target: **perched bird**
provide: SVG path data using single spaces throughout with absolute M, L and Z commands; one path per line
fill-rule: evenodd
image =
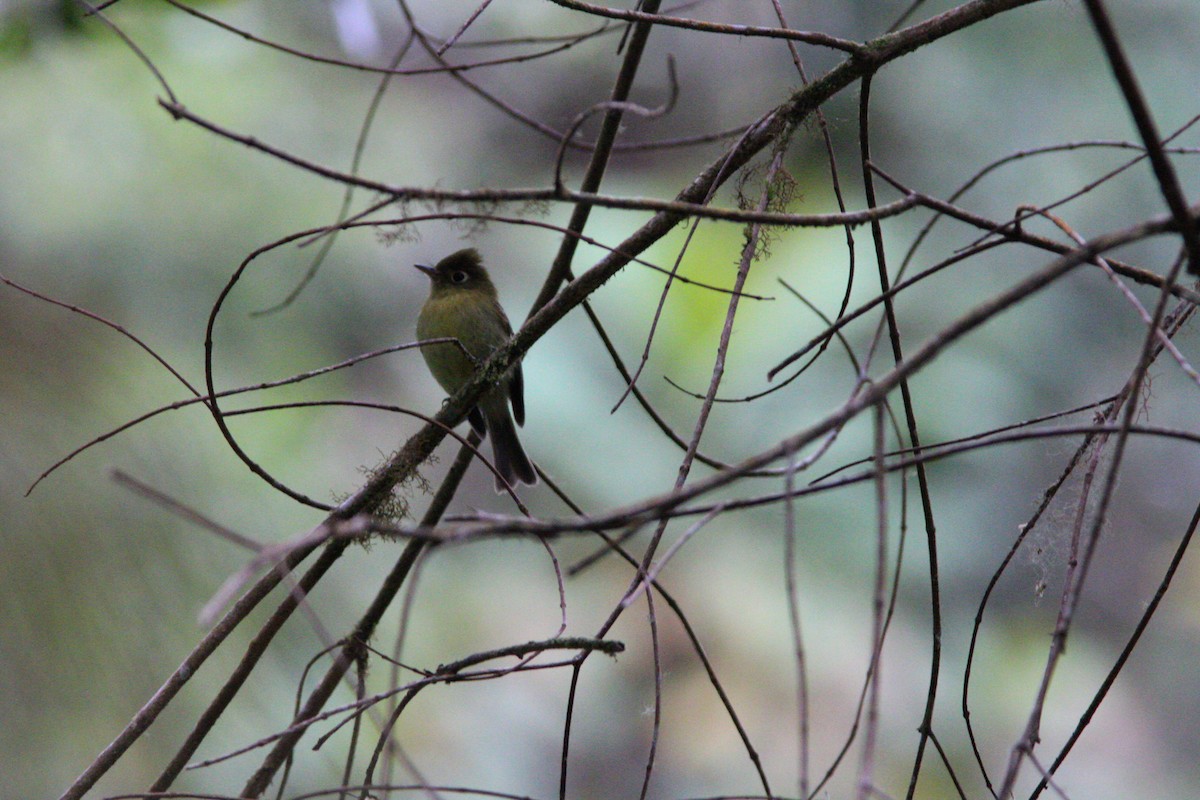
M 451 395 L 468 382 L 480 364 L 512 335 L 511 325 L 498 300 L 497 292 L 476 249 L 463 249 L 444 258 L 434 266 L 414 265 L 431 279 L 431 293 L 418 315 L 416 333 L 420 340 L 449 337 L 458 341 L 423 346 L 422 353 L 429 370 L 440 385 Z M 537 476 L 519 441 L 514 423 L 524 424 L 523 380 L 521 366 L 517 362 L 497 384 L 486 391 L 468 416 L 471 426 L 479 433 L 491 436 L 496 471 L 511 485 L 537 483 Z M 495 483 L 497 491 L 504 491 L 504 483 L 498 476 Z

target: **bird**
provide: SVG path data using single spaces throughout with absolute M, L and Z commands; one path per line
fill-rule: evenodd
M 452 338 L 458 341 L 423 345 L 421 350 L 428 369 L 442 388 L 452 395 L 472 378 L 477 367 L 512 336 L 511 325 L 499 302 L 497 292 L 476 249 L 468 248 L 451 253 L 433 266 L 415 264 L 431 281 L 430 294 L 419 313 L 416 325 L 418 339 Z M 521 445 L 514 423 L 524 425 L 523 379 L 521 365 L 517 361 L 497 384 L 485 391 L 468 415 L 472 429 L 491 438 L 497 476 L 494 483 L 498 493 L 519 483 L 537 484 L 537 473 Z

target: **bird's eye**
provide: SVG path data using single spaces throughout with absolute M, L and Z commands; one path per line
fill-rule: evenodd
M 456 284 L 463 284 L 468 280 L 468 276 L 466 272 L 462 271 L 456 271 L 451 274 L 451 281 Z

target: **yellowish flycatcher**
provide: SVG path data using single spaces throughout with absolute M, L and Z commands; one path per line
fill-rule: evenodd
M 498 300 L 497 292 L 476 249 L 463 249 L 445 257 L 434 266 L 414 265 L 431 279 L 431 293 L 418 315 L 416 333 L 420 340 L 448 337 L 458 341 L 426 345 L 421 349 L 428 368 L 442 388 L 452 395 L 470 380 L 478 366 L 497 348 L 512 336 L 512 328 Z M 511 485 L 536 483 L 538 476 L 522 448 L 513 422 L 524 423 L 523 382 L 521 367 L 517 362 L 497 384 L 486 391 L 468 416 L 471 426 L 479 433 L 491 436 L 496 471 Z M 498 476 L 495 483 L 498 492 L 505 489 Z

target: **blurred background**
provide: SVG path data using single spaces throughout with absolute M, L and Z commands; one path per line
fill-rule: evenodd
M 81 453 L 26 493 L 42 472 L 83 444 L 190 393 L 164 367 L 110 327 L 0 285 L 0 753 L 6 798 L 56 797 L 110 741 L 204 634 L 196 614 L 249 554 L 114 483 L 117 469 L 263 544 L 300 535 L 323 517 L 272 490 L 232 455 L 208 415 L 194 405 L 160 414 Z M 205 327 L 216 298 L 243 258 L 266 243 L 337 220 L 342 187 L 171 116 L 156 102 L 166 92 L 126 43 L 72 2 L 0 1 L 0 275 L 123 327 L 202 388 Z M 1082 7 L 1047 1 L 1000 15 L 888 65 L 872 83 L 873 161 L 913 188 L 945 198 L 992 160 L 1051 144 L 1137 141 Z M 525 317 L 559 243 L 555 232 L 533 227 L 436 222 L 343 232 L 309 286 L 286 308 L 264 316 L 300 283 L 318 247 L 279 246 L 254 262 L 226 303 L 213 333 L 217 388 L 263 383 L 410 340 L 427 281 L 409 266 L 469 245 L 483 252 L 514 325 Z M 945 441 L 1096 401 L 1118 392 L 1135 364 L 1145 330 L 1129 305 L 1095 269 L 1079 271 L 967 337 L 915 378 L 912 389 L 925 442 Z M 337 170 L 349 170 L 380 76 L 273 51 L 168 4 L 125 1 L 105 11 L 161 72 L 182 105 L 219 126 Z M 798 794 L 796 666 L 789 624 L 781 506 L 724 515 L 685 545 L 660 574 L 700 636 L 778 795 Z M 1187 556 L 1142 641 L 1056 779 L 1070 797 L 1104 800 L 1200 796 L 1200 565 Z M 1046 708 L 1039 757 L 1049 763 L 1079 719 L 1152 596 L 1191 516 L 1200 464 L 1195 448 L 1171 439 L 1137 439 L 1127 453 L 1110 523 Z M 527 354 L 525 449 L 586 510 L 596 512 L 670 489 L 682 454 L 631 400 L 610 414 L 625 386 L 583 314 L 573 312 Z M 968 798 L 988 796 L 962 725 L 961 694 L 970 628 L 988 581 L 1076 444 L 1056 438 L 974 452 L 931 465 L 944 623 L 936 732 Z M 809 679 L 810 789 L 849 737 L 869 655 L 875 544 L 874 488 L 866 484 L 798 501 L 795 579 Z M 362 152 L 359 174 L 393 185 L 457 188 L 550 186 L 557 144 L 443 73 L 396 77 L 387 85 Z M 555 797 L 568 672 L 552 670 L 427 690 L 402 717 L 398 735 L 428 782 Z M 421 563 L 402 658 L 425 669 L 491 648 L 555 635 L 561 618 L 553 564 L 538 542 L 518 537 L 439 549 Z M 1073 478 L 999 582 L 983 623 L 971 686 L 972 721 L 988 773 L 997 780 L 1028 716 L 1057 610 L 1080 482 Z M 679 103 L 662 119 L 628 118 L 622 141 L 649 142 L 737 128 L 759 118 L 801 85 L 784 42 L 662 29 L 652 32 L 633 100 L 656 107 L 670 94 L 666 55 L 677 59 Z M 541 50 L 546 43 L 475 47 L 476 42 L 599 32 L 553 57 L 463 73 L 529 117 L 560 131 L 612 89 L 622 28 L 543 2 L 512 0 L 487 8 L 448 56 L 457 63 Z M 778 282 L 781 278 L 830 316 L 841 301 L 848 263 L 844 230 L 779 230 L 751 274 L 742 302 L 720 396 L 739 399 L 770 387 L 764 373 L 825 326 Z M 570 797 L 632 796 L 642 784 L 654 717 L 653 655 L 642 601 L 610 633 L 629 647 L 617 661 L 595 655 L 584 668 L 571 742 Z M 364 409 L 316 407 L 247 415 L 230 421 L 245 450 L 288 486 L 327 503 L 347 495 L 420 425 L 413 417 Z M 650 794 L 659 798 L 764 793 L 753 768 L 677 620 L 658 603 L 664 705 Z M 903 552 L 896 612 L 882 658 L 876 785 L 895 797 L 907 788 L 929 676 L 929 581 L 923 527 L 915 505 L 899 551 L 900 479 L 893 481 L 891 558 Z M 321 57 L 386 66 L 409 30 L 392 2 L 195 2 L 192 6 L 240 29 Z M 1119 31 L 1164 135 L 1200 113 L 1193 89 L 1200 60 L 1200 4 L 1179 1 L 1112 5 Z M 680 435 L 689 437 L 700 403 L 663 380 L 705 392 L 728 296 L 680 284 L 670 294 L 639 385 Z M 756 402 L 716 406 L 701 450 L 736 462 L 827 415 L 852 391 L 855 369 L 836 347 L 795 383 Z M 199 754 L 213 757 L 286 726 L 302 670 L 323 644 L 300 615 L 287 626 Z M 896 307 L 910 350 L 957 316 L 1048 262 L 1050 256 L 1012 245 L 975 258 L 901 295 Z M 1083 187 L 1136 155 L 1132 148 L 1081 147 L 1015 161 L 989 175 L 960 202 L 975 213 L 1004 221 L 1023 203 L 1047 203 Z M 274 595 L 204 666 L 167 712 L 100 783 L 92 797 L 144 790 L 158 774 L 278 599 Z M 413 349 L 228 406 L 316 400 L 364 400 L 434 413 L 443 396 Z M 671 198 L 728 145 L 729 139 L 693 148 L 617 152 L 602 187 L 611 194 Z M 1087 238 L 1165 211 L 1148 166 L 1139 165 L 1056 211 Z M 403 545 L 379 541 L 345 555 L 311 600 L 336 638 L 358 618 Z M 664 281 L 658 273 L 631 264 L 592 300 L 626 363 L 637 364 Z M 781 2 L 792 26 L 860 40 L 884 33 L 910 2 Z M 566 583 L 568 634 L 591 636 L 629 584 L 629 569 L 611 558 Z M 686 252 L 680 274 L 724 287 L 732 285 L 744 236 L 740 225 L 703 222 Z M 837 210 L 818 127 L 798 130 L 786 161 L 797 188 L 791 212 Z M 1153 369 L 1141 421 L 1194 432 L 1196 384 L 1166 359 Z M 861 208 L 856 87 L 824 106 L 850 208 Z M 288 785 L 292 794 L 340 784 L 345 733 L 313 754 L 303 744 Z M 181 777 L 179 790 L 234 795 L 260 758 L 253 754 Z M 870 420 L 854 421 L 803 482 L 871 454 Z M 477 4 L 425 0 L 408 4 L 429 36 L 454 35 Z M 976 239 L 979 232 L 943 221 L 917 253 L 909 270 L 928 268 Z M 776 25 L 771 3 L 727 0 L 679 10 L 704 19 Z M 474 465 L 450 511 L 516 513 Z M 646 220 L 645 212 L 596 210 L 585 233 L 613 246 Z M 853 307 L 879 291 L 869 232 L 859 229 Z M 893 270 L 929 215 L 913 212 L 884 226 Z M 1166 238 L 1123 249 L 1118 257 L 1163 273 L 1176 253 Z M 956 797 L 948 771 L 928 752 L 917 797 Z M 850 797 L 861 758 L 861 735 L 822 796 Z M 522 493 L 537 515 L 570 515 L 543 486 Z M 593 550 L 594 540 L 561 538 L 552 549 L 564 567 Z M 800 46 L 810 79 L 840 62 L 836 52 Z M 682 227 L 646 255 L 670 268 L 685 241 Z M 868 352 L 878 315 L 846 329 L 856 354 Z M 1198 197 L 1195 155 L 1175 157 L 1187 196 Z M 569 207 L 503 209 L 565 226 Z M 399 618 L 393 608 L 374 644 L 391 653 Z M 780 491 L 781 478 L 741 485 L 729 497 Z M 455 453 L 446 443 L 426 474 L 435 484 Z M 605 252 L 585 244 L 573 262 L 580 273 Z M 567 158 L 567 182 L 578 182 L 585 156 Z M 402 491 L 419 514 L 428 496 L 410 486 Z M 910 23 L 955 5 L 925 2 Z M 403 66 L 434 65 L 415 44 Z M 876 375 L 891 363 L 885 342 L 871 366 Z M 1195 356 L 1197 336 L 1186 329 L 1177 344 Z M 1037 779 L 1028 767 L 1019 785 L 1026 797 Z M 715 202 L 735 205 L 734 181 Z M 761 168 L 744 187 L 756 199 Z M 1174 144 L 1200 146 L 1189 129 Z M 359 191 L 353 209 L 378 199 Z

